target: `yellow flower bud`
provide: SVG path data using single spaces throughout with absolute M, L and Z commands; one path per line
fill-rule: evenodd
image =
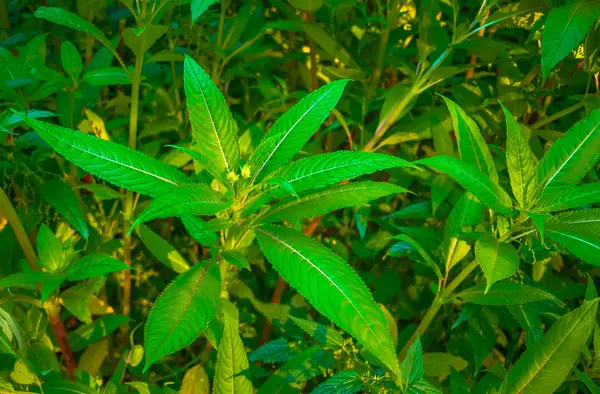
M 239 175 L 237 175 L 234 171 L 230 171 L 227 176 L 227 180 L 232 183 L 234 183 L 238 181 L 239 179 Z
M 251 167 L 247 164 L 242 168 L 241 173 L 242 177 L 246 179 L 250 177 L 251 175 Z

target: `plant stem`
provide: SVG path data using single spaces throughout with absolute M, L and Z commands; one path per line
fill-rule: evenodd
M 533 124 L 530 128 L 535 130 L 540 128 L 548 124 L 581 108 L 586 104 L 582 101 L 577 103 L 558 112 L 539 121 Z
M 446 303 L 451 298 L 452 294 L 458 287 L 472 272 L 478 265 L 478 261 L 474 260 L 466 266 L 462 270 L 443 291 L 441 291 L 430 306 L 417 328 L 398 355 L 399 360 L 402 361 L 406 355 L 406 353 L 416 338 L 421 336 L 426 332 L 442 305 Z
M 4 190 L 0 188 L 0 210 L 3 212 L 12 228 L 26 258 L 29 267 L 33 270 L 39 270 L 37 263 L 38 259 L 30 240 L 16 212 Z M 65 328 L 60 318 L 60 306 L 54 302 L 46 302 L 44 306 L 48 319 L 63 355 L 68 375 L 71 380 L 75 380 L 74 371 L 77 367 L 67 337 Z

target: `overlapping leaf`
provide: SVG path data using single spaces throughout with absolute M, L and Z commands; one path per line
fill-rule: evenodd
M 99 254 L 88 254 L 70 265 L 66 272 L 68 281 L 74 281 L 91 278 L 93 277 L 104 276 L 110 273 L 128 269 L 131 269 L 128 265 L 110 256 Z
M 551 212 L 581 207 L 582 206 L 600 202 L 600 182 L 585 184 L 572 187 L 568 187 L 562 188 L 546 195 L 536 204 L 535 209 L 540 211 Z
M 600 235 L 598 235 L 572 225 L 561 223 L 556 224 L 550 223 L 546 227 L 545 234 L 551 239 L 568 250 L 572 254 L 590 264 L 600 266 L 600 261 L 598 257 L 600 252 Z
M 507 243 L 500 242 L 490 235 L 486 234 L 479 239 L 475 246 L 475 253 L 478 261 L 486 277 L 487 281 L 486 292 L 491 288 L 492 284 L 498 281 L 512 276 L 519 267 L 519 257 L 513 246 Z

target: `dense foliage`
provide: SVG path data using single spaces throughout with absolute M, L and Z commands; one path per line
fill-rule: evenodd
M 597 0 L 444 1 L 264 0 L 45 0 L 0 0 L 0 180 L 0 392 L 79 393 L 450 393 L 600 393 L 600 328 L 597 323 L 600 250 L 600 181 L 600 103 L 599 94 L 600 4 Z

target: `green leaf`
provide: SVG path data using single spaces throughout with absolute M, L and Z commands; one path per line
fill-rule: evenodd
M 41 6 L 34 12 L 34 17 L 44 19 L 57 24 L 82 32 L 91 36 L 96 39 L 105 46 L 112 50 L 112 46 L 110 42 L 103 32 L 101 31 L 91 23 L 77 15 L 62 9 L 54 7 Z
M 598 259 L 598 254 L 600 251 L 600 236 L 572 225 L 560 223 L 558 224 L 549 223 L 546 227 L 546 235 L 551 239 L 568 250 L 571 253 L 585 262 L 596 266 L 600 266 L 600 262 Z
M 237 129 L 226 101 L 222 94 L 206 72 L 190 57 L 186 56 L 184 63 L 184 85 L 192 131 L 192 135 L 197 148 L 220 173 L 227 173 L 234 172 L 238 169 L 239 151 Z
M 252 182 L 256 183 L 292 159 L 319 128 L 339 100 L 348 80 L 338 80 L 322 87 L 306 96 L 279 118 L 273 125 L 249 159 L 249 164 L 251 168 Z
M 498 282 L 490 289 L 486 291 L 487 286 L 480 284 L 467 289 L 459 293 L 456 297 L 475 304 L 482 305 L 517 305 L 546 300 L 550 300 L 562 306 L 562 302 L 555 298 L 556 297 L 542 289 L 523 284 L 506 281 Z
M 488 234 L 484 234 L 477 242 L 475 246 L 475 253 L 478 261 L 486 277 L 487 281 L 486 292 L 488 292 L 492 285 L 498 281 L 512 276 L 519 267 L 519 256 L 513 246 L 508 243 L 500 242 L 495 238 Z
M 76 261 L 70 265 L 66 272 L 68 281 L 74 281 L 91 278 L 93 277 L 104 276 L 110 273 L 128 269 L 132 269 L 128 265 L 116 259 L 106 255 L 98 254 L 89 254 Z
M 175 216 L 202 215 L 212 215 L 225 209 L 231 205 L 231 201 L 224 201 L 221 195 L 212 190 L 210 186 L 203 184 L 187 184 L 178 187 L 166 194 L 155 198 L 150 204 L 136 219 L 128 233 L 132 233 L 134 227 L 141 223 L 158 218 L 163 218 Z
M 146 363 L 144 367 L 144 372 L 153 364 L 165 356 L 183 348 L 194 342 L 215 316 L 220 297 L 221 281 L 218 265 L 210 260 L 194 266 L 177 277 L 156 300 L 145 325 L 145 339 L 144 343 Z M 223 347 L 222 340 L 219 347 Z
M 39 258 L 39 264 L 49 272 L 54 272 L 61 269 L 64 258 L 62 244 L 56 237 L 52 231 L 43 223 L 38 230 L 37 242 L 36 246 Z
M 195 23 L 198 18 L 212 5 L 218 3 L 219 0 L 190 0 L 191 11 L 192 19 L 192 23 Z
M 505 394 L 518 393 L 522 394 L 535 393 L 552 393 L 556 391 L 568 375 L 584 347 L 595 325 L 599 298 L 589 302 L 560 318 L 547 332 L 540 341 L 530 346 L 523 354 L 509 372 L 501 386 L 500 393 Z
M 529 144 L 525 138 L 518 122 L 505 106 L 501 103 L 506 119 L 507 146 L 506 157 L 507 164 L 512 191 L 520 207 L 528 208 L 530 204 L 529 197 L 535 187 L 535 174 L 537 165 L 534 160 L 534 157 Z
M 149 24 L 140 28 L 126 28 L 123 32 L 123 38 L 125 43 L 134 53 L 138 57 L 143 57 L 146 52 L 153 46 L 156 41 L 168 31 L 168 27 L 166 26 Z
M 425 353 L 423 356 L 423 361 L 425 373 L 425 376 L 436 377 L 444 377 L 450 374 L 452 368 L 458 372 L 464 369 L 468 366 L 468 362 L 461 358 L 448 353 Z
M 100 317 L 89 324 L 84 325 L 69 333 L 68 339 L 73 351 L 77 352 L 83 350 L 91 344 L 109 335 L 118 329 L 120 325 L 121 325 L 131 320 L 126 316 L 112 314 Z
M 421 344 L 420 337 L 417 336 L 409 348 L 404 359 L 401 364 L 402 371 L 407 380 L 409 385 L 416 382 L 423 377 L 425 372 L 423 362 L 423 352 Z
M 317 386 L 310 394 L 353 394 L 359 392 L 364 389 L 364 384 L 359 373 L 352 371 L 341 371 L 332 376 L 322 383 Z
M 31 372 L 27 366 L 22 360 L 19 359 L 15 362 L 13 370 L 10 374 L 11 380 L 18 384 L 25 385 L 29 385 L 34 384 L 38 385 L 41 383 L 38 377 L 32 372 Z
M 257 228 L 257 237 L 262 251 L 281 276 L 304 296 L 316 309 L 354 337 L 369 351 L 377 357 L 393 372 L 399 377 L 401 374 L 385 317 L 359 276 L 340 257 L 310 238 L 288 228 L 269 225 Z
M 78 81 L 83 70 L 83 66 L 82 59 L 77 49 L 74 44 L 69 41 L 63 41 L 61 45 L 60 55 L 61 59 L 61 63 L 63 68 L 67 73 L 70 76 L 76 81 Z
M 182 394 L 207 394 L 211 393 L 210 386 L 210 380 L 203 366 L 203 363 L 200 363 L 193 366 L 186 371 L 183 377 L 181 387 L 179 393 Z
M 234 250 L 227 250 L 222 253 L 223 259 L 239 268 L 244 269 L 251 270 L 250 264 L 247 259 L 245 255 L 241 252 Z
M 232 186 L 225 176 L 218 170 L 217 170 L 209 160 L 209 159 L 199 152 L 194 149 L 189 149 L 185 147 L 181 146 L 173 145 L 165 145 L 186 153 L 198 164 L 228 189 L 232 191 Z
M 395 239 L 406 242 L 412 246 L 422 257 L 427 265 L 434 271 L 438 279 L 442 279 L 443 276 L 438 265 L 431 257 L 423 247 L 417 241 L 410 237 L 406 234 L 403 234 L 392 237 Z
M 344 338 L 338 331 L 333 328 L 324 326 L 313 321 L 297 318 L 293 316 L 288 316 L 291 320 L 316 341 L 329 348 L 338 349 L 344 347 Z
M 476 122 L 468 116 L 462 108 L 453 101 L 443 96 L 442 97 L 446 104 L 451 115 L 461 159 L 488 176 L 492 183 L 498 184 L 498 177 L 492 156 Z
M 335 151 L 337 152 L 315 155 L 292 162 L 271 174 L 266 180 L 277 177 L 286 182 L 297 192 L 338 183 L 344 180 L 351 180 L 360 176 L 389 168 L 411 166 L 415 166 L 403 159 L 388 155 L 364 152 L 348 151 Z M 267 190 L 279 197 L 288 194 L 281 187 L 275 186 Z
M 83 238 L 87 239 L 89 235 L 89 229 L 77 197 L 70 186 L 58 180 L 45 183 L 40 186 L 40 192 L 45 201 L 56 210 L 74 229 L 80 233 Z
M 181 219 L 187 231 L 192 237 L 195 240 L 202 245 L 213 247 L 218 247 L 217 239 L 217 235 L 215 231 L 203 220 L 199 218 L 193 216 L 189 216 L 181 216 Z
M 543 196 L 540 201 L 536 204 L 535 209 L 540 211 L 551 212 L 581 207 L 582 206 L 600 202 L 600 182 L 593 183 L 575 186 L 562 188 Z
M 600 234 L 600 208 L 593 209 L 586 209 L 570 211 L 561 213 L 548 220 L 549 225 L 560 223 L 576 227 L 589 233 Z
M 547 78 L 552 68 L 570 53 L 584 38 L 592 25 L 600 15 L 600 2 L 593 0 L 575 0 L 561 7 L 552 9 L 548 15 L 545 23 L 542 35 L 542 54 L 541 61 L 543 78 Z
M 509 216 L 514 214 L 510 208 L 512 205 L 511 200 L 507 193 L 498 185 L 489 180 L 487 175 L 470 165 L 455 158 L 447 156 L 436 156 L 417 161 L 417 164 L 423 164 L 445 173 L 450 176 L 481 201 L 485 205 L 499 213 Z
M 363 204 L 378 198 L 392 194 L 408 192 L 408 190 L 392 184 L 381 182 L 374 182 L 364 181 L 334 186 L 328 189 L 311 193 L 303 196 L 297 199 L 293 198 L 275 205 L 267 212 L 262 221 L 267 223 L 289 219 L 308 218 L 323 215 L 332 211 L 347 207 Z
M 221 302 L 222 320 L 224 327 L 223 336 L 220 342 L 215 369 L 215 375 L 213 383 L 213 394 L 224 394 L 229 393 L 234 394 L 253 393 L 253 387 L 248 375 L 249 364 L 244 346 L 238 331 L 239 323 L 239 314 L 236 308 L 230 302 L 225 301 Z
M 138 227 L 136 231 L 142 242 L 161 263 L 178 273 L 182 273 L 190 268 L 189 264 L 177 250 L 171 245 L 148 227 L 142 224 Z
M 120 198 L 122 197 L 122 194 L 108 186 L 103 184 L 85 184 L 83 185 L 78 185 L 77 189 L 84 189 L 92 193 L 96 199 L 101 200 L 108 200 Z
M 323 351 L 317 346 L 312 346 L 298 354 L 270 375 L 266 382 L 258 390 L 257 394 L 268 394 L 277 393 L 286 394 L 299 393 L 300 389 L 296 386 L 315 376 L 315 370 L 318 364 L 318 358 Z
M 128 85 L 132 83 L 129 75 L 126 71 L 121 68 L 113 67 L 107 67 L 109 68 L 104 68 L 88 71 L 83 75 L 82 82 L 94 86 Z
M 436 175 L 431 184 L 431 194 L 432 214 L 436 215 L 435 214 L 438 209 L 441 205 L 448 197 L 453 189 L 454 185 L 454 181 L 449 177 L 445 175 Z
M 598 161 L 600 157 L 600 110 L 596 110 L 587 117 L 577 123 L 568 130 L 565 135 L 553 143 L 540 162 L 538 167 L 536 197 L 548 195 L 566 187 L 576 186 Z
M 154 196 L 165 194 L 178 185 L 190 182 L 186 176 L 175 168 L 118 144 L 65 128 L 32 119 L 26 118 L 27 124 L 31 127 L 53 148 L 60 154 L 79 167 L 97 177 L 105 180 L 117 186 L 139 193 Z
M 65 380 L 52 379 L 46 382 L 42 385 L 43 391 L 46 394 L 97 394 L 98 391 L 86 384 Z

